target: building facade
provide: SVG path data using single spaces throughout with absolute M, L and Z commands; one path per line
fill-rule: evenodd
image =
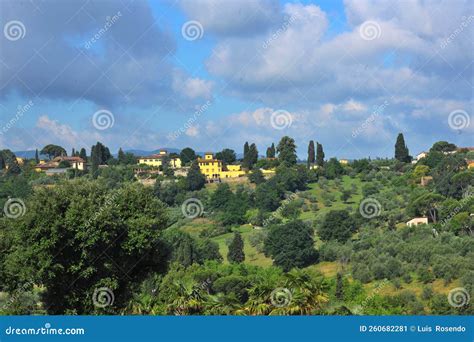
M 242 170 L 240 165 L 230 165 L 224 166 L 222 161 L 215 159 L 213 153 L 205 153 L 204 158 L 199 158 L 197 160 L 201 173 L 205 176 L 207 180 L 219 180 L 225 178 L 234 178 L 239 177 L 245 175 L 245 171 Z
M 174 169 L 177 169 L 182 167 L 181 159 L 177 157 L 171 158 L 169 158 L 169 156 L 166 150 L 161 150 L 160 149 L 159 154 L 156 154 L 148 156 L 140 157 L 138 160 L 138 164 L 140 165 L 142 164 L 150 166 L 157 167 L 163 166 L 163 165 L 166 161 L 170 167 Z

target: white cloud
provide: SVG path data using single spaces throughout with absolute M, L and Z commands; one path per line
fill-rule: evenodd
M 193 137 L 197 137 L 200 133 L 199 127 L 197 126 L 192 126 L 188 128 L 185 133 L 188 136 Z
M 365 105 L 352 99 L 350 99 L 350 100 L 343 104 L 342 108 L 346 111 L 350 111 L 359 112 L 364 111 L 368 108 Z
M 173 89 L 178 93 L 189 99 L 196 99 L 200 98 L 207 99 L 212 99 L 213 82 L 205 80 L 198 78 L 186 78 L 182 73 L 178 73 L 174 75 L 173 84 Z

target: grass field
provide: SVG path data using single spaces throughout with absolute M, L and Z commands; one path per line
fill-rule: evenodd
M 328 211 L 332 210 L 345 209 L 349 207 L 355 210 L 362 199 L 362 193 L 361 189 L 363 182 L 358 178 L 352 178 L 348 176 L 343 176 L 340 189 L 337 187 L 334 180 L 327 180 L 327 187 L 323 189 L 320 183 L 313 183 L 309 184 L 309 189 L 302 193 L 312 195 L 317 199 L 318 211 L 312 211 L 312 210 L 301 213 L 300 218 L 304 220 L 312 220 L 322 218 Z M 355 191 L 345 204 L 341 199 L 342 189 L 350 189 L 354 186 Z M 325 205 L 322 199 L 324 193 L 334 197 L 334 201 L 330 201 L 330 206 Z M 305 203 L 310 204 L 310 202 L 306 199 Z

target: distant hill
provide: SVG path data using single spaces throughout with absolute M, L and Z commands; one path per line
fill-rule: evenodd
M 13 153 L 18 157 L 29 159 L 34 159 L 35 157 L 35 150 L 30 150 L 26 151 L 14 151 Z M 41 155 L 40 153 L 39 158 L 42 159 L 48 158 L 48 156 L 46 155 Z

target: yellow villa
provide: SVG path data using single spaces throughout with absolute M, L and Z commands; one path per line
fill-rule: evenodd
M 201 173 L 205 176 L 207 180 L 215 180 L 223 178 L 232 178 L 239 177 L 245 175 L 245 171 L 242 170 L 240 165 L 228 165 L 224 167 L 222 161 L 215 159 L 212 153 L 205 153 L 204 158 L 198 158 L 198 164 L 200 168 Z
M 156 167 L 159 167 L 163 165 L 163 161 L 168 155 L 167 151 L 165 150 L 161 150 L 160 149 L 159 154 L 156 154 L 149 156 L 140 157 L 138 161 L 138 165 L 143 164 Z M 174 169 L 181 168 L 182 166 L 181 159 L 177 157 L 173 158 L 170 158 L 168 162 L 169 162 L 169 166 Z

